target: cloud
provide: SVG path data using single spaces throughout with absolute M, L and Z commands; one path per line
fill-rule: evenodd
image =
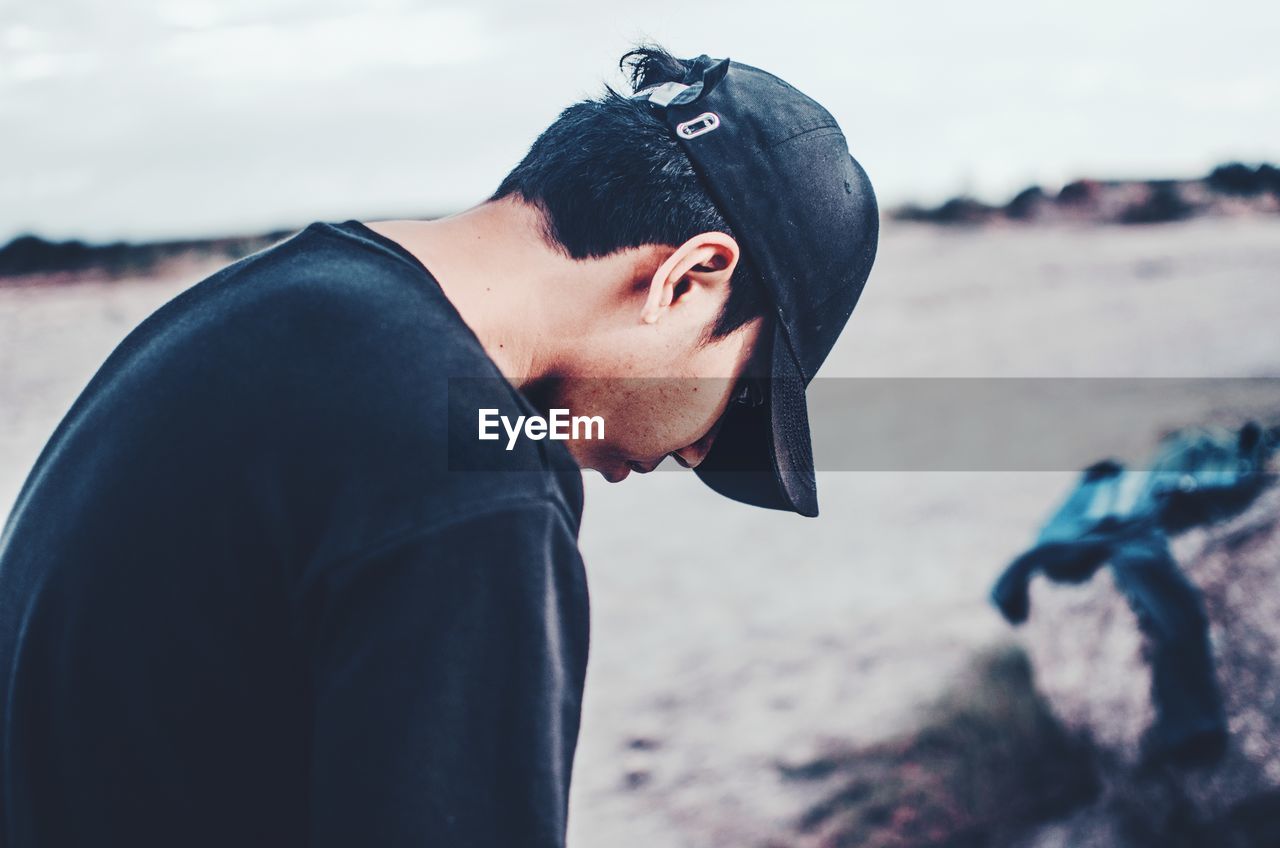
M 17 173 L 0 180 L 0 241 L 22 229 L 95 238 L 190 235 L 305 223 L 310 216 L 452 210 L 484 197 L 563 105 L 616 81 L 616 58 L 637 39 L 657 39 L 683 55 L 727 55 L 774 71 L 823 102 L 841 122 L 886 206 L 906 199 L 935 200 L 960 188 L 1001 200 L 1030 180 L 1055 181 L 1095 172 L 1188 173 L 1227 156 L 1280 158 L 1280 111 L 1267 108 L 1280 90 L 1280 71 L 1269 35 L 1280 25 L 1280 5 L 1218 0 L 1210 14 L 1175 14 L 1177 2 L 1093 0 L 979 0 L 966 4 L 880 4 L 843 0 L 788 0 L 785 24 L 777 24 L 777 0 L 657 0 L 641 5 L 595 0 L 477 0 L 443 4 L 409 0 L 65 0 L 53 3 L 9 5 L 0 28 L 0 137 Z
M 286 29 L 266 23 L 211 26 L 180 31 L 160 45 L 153 60 L 160 67 L 182 67 L 190 74 L 214 81 L 233 79 L 261 81 L 268 80 L 275 85 L 298 81 L 312 82 L 355 74 L 374 74 L 385 69 L 417 69 L 475 62 L 493 53 L 496 45 L 480 10 L 457 7 L 436 7 L 401 13 L 355 13 L 304 21 Z

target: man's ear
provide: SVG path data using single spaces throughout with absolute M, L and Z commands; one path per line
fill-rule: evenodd
M 739 247 L 735 239 L 722 232 L 708 232 L 694 236 L 678 247 L 660 266 L 651 278 L 648 294 L 641 313 L 641 321 L 649 324 L 656 323 L 671 305 L 695 289 L 703 294 L 713 295 L 715 303 L 722 303 L 740 256 Z

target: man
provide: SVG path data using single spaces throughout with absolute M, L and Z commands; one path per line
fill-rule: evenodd
M 701 57 L 686 62 L 651 47 L 628 54 L 636 95 L 608 94 L 568 107 L 485 204 L 442 221 L 318 224 L 191 287 L 144 322 L 113 352 L 56 430 L 23 488 L 0 542 L 0 846 L 561 846 L 588 643 L 587 592 L 576 540 L 582 505 L 580 465 L 616 481 L 672 456 L 724 494 L 752 504 L 817 514 L 803 391 L 851 313 L 874 258 L 878 216 L 870 186 L 831 115 L 782 81 L 749 66 Z M 601 421 L 572 439 L 549 440 L 544 427 L 486 436 L 484 421 L 529 421 L 558 408 Z

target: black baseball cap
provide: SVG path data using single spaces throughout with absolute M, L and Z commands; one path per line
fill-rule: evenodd
M 691 60 L 685 78 L 636 93 L 662 114 L 762 280 L 774 313 L 761 404 L 730 404 L 711 449 L 695 473 L 716 492 L 748 504 L 814 516 L 819 513 L 805 390 L 851 316 L 874 262 L 878 238 L 878 206 L 866 172 L 850 154 L 844 132 L 826 109 L 781 79 L 749 65 L 703 55 Z

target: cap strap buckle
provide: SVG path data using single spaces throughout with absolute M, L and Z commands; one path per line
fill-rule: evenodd
M 676 133 L 684 139 L 692 139 L 717 129 L 720 125 L 720 120 L 718 115 L 712 112 L 705 112 L 690 120 L 677 124 Z

